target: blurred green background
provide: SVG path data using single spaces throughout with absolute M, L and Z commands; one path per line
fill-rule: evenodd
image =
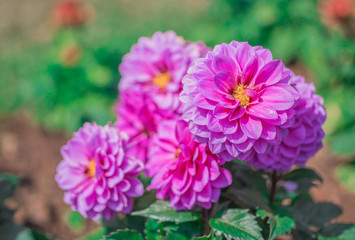
M 7 149 L 16 149 L 10 146 L 20 136 L 32 135 L 30 131 L 19 127 L 19 134 L 15 136 L 6 128 L 16 129 L 15 125 L 19 122 L 16 114 L 24 112 L 41 127 L 51 131 L 56 130 L 69 134 L 76 130 L 86 121 L 95 121 L 102 125 L 109 121 L 115 121 L 114 104 L 117 99 L 117 87 L 120 79 L 118 68 L 122 57 L 141 36 L 151 36 L 154 32 L 171 30 L 191 41 L 203 41 L 210 47 L 223 42 L 238 41 L 247 41 L 252 45 L 260 45 L 270 49 L 275 59 L 280 59 L 298 74 L 315 83 L 318 92 L 324 99 L 328 114 L 325 126 L 327 144 L 337 153 L 349 156 L 351 160 L 327 166 L 333 171 L 333 166 L 338 165 L 334 174 L 351 190 L 355 190 L 354 180 L 355 164 L 351 162 L 355 155 L 355 40 L 355 4 L 353 0 L 174 0 L 88 0 L 84 1 L 34 0 L 0 0 L 0 119 L 9 118 L 14 124 L 6 124 L 0 140 L 6 139 Z M 56 165 L 59 160 L 59 148 L 68 138 L 51 134 L 44 136 L 43 142 L 49 141 L 47 146 L 42 146 L 42 142 L 37 143 L 44 149 L 48 148 L 47 154 L 29 156 L 24 150 L 24 161 L 44 158 L 42 163 L 49 169 L 47 175 L 41 176 L 43 182 L 36 183 L 39 187 L 48 182 L 55 184 L 53 180 L 55 167 L 47 164 Z M 57 220 L 51 230 L 57 233 L 65 233 L 57 222 L 62 221 L 73 228 L 72 232 L 82 232 L 84 221 L 73 212 L 63 216 L 52 217 Z M 63 209 L 62 193 L 56 188 L 58 203 L 52 203 L 56 208 Z M 5 168 L 5 170 L 21 176 L 28 173 L 24 170 L 13 170 Z M 29 179 L 36 179 L 37 173 L 35 169 Z M 12 158 L 21 160 L 20 155 L 14 154 Z M 14 161 L 8 165 L 25 165 Z M 321 158 L 317 166 L 324 165 Z M 22 151 L 19 143 L 18 152 Z M 37 196 L 32 201 L 38 202 Z M 49 152 L 56 155 L 52 158 Z M 47 192 L 44 186 L 43 195 Z

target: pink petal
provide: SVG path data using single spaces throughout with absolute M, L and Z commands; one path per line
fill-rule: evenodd
M 229 71 L 220 71 L 215 75 L 213 83 L 216 90 L 223 94 L 230 95 L 233 91 L 237 85 L 237 84 L 234 78 Z
M 277 113 L 275 109 L 269 106 L 262 102 L 261 103 L 253 104 L 248 106 L 247 111 L 248 114 L 265 119 L 277 119 L 278 117 Z
M 249 137 L 253 139 L 257 139 L 260 138 L 262 131 L 262 125 L 261 121 L 257 118 L 253 116 L 250 116 L 245 114 L 239 120 L 242 131 Z
M 267 104 L 267 105 L 272 106 L 277 110 L 286 110 L 290 108 L 294 105 L 295 101 L 291 93 L 290 93 L 286 90 L 282 88 L 274 86 L 273 86 L 263 89 L 260 93 L 260 99 Z

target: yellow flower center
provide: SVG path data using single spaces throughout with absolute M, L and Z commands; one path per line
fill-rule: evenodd
M 153 83 L 159 87 L 161 88 L 165 88 L 170 81 L 171 79 L 171 77 L 169 73 L 162 73 L 158 75 L 153 79 Z
M 249 88 L 250 90 L 250 87 L 246 85 L 239 84 L 235 90 L 232 93 L 233 98 L 238 99 L 240 104 L 240 106 L 244 107 L 248 106 L 250 101 L 250 97 L 247 94 L 245 88 Z
M 176 158 L 177 160 L 180 153 L 181 153 L 181 149 L 179 148 L 177 148 L 176 154 Z
M 94 160 L 92 159 L 91 159 L 88 166 L 86 170 L 86 174 L 90 176 L 91 177 L 95 177 L 96 169 L 96 164 Z

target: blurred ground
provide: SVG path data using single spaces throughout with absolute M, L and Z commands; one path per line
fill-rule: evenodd
M 63 193 L 57 186 L 54 180 L 56 165 L 60 162 L 61 158 L 59 151 L 60 147 L 65 144 L 69 137 L 57 132 L 52 132 L 46 131 L 33 124 L 29 117 L 24 114 L 17 114 L 16 116 L 0 118 L 0 173 L 8 173 L 20 177 L 22 180 L 16 190 L 13 198 L 5 203 L 10 207 L 17 210 L 14 217 L 17 223 L 23 224 L 45 233 L 59 237 L 61 239 L 72 239 L 81 233 L 74 234 L 67 225 L 66 217 L 71 208 L 63 203 Z M 99 226 L 92 221 L 86 221 L 86 232 Z
M 20 113 L 9 117 L 4 117 L 0 118 L 0 173 L 4 172 L 13 174 L 23 179 L 19 185 L 14 196 L 7 204 L 16 209 L 15 220 L 17 223 L 21 223 L 62 239 L 72 239 L 81 235 L 78 233 L 74 233 L 67 227 L 66 214 L 70 208 L 63 203 L 63 193 L 57 186 L 54 180 L 55 169 L 61 158 L 59 151 L 60 147 L 64 144 L 70 136 L 57 132 L 46 131 L 34 124 L 26 114 Z M 355 193 L 351 193 L 337 181 L 334 175 L 334 170 L 337 165 L 348 160 L 334 155 L 326 147 L 308 162 L 308 166 L 313 168 L 324 178 L 324 184 L 314 188 L 312 192 L 316 200 L 321 201 L 331 201 L 338 204 L 343 208 L 344 212 L 338 220 L 344 222 L 355 223 L 355 215 L 353 214 L 355 210 Z M 88 220 L 86 223 L 86 231 L 92 230 L 99 226 L 92 221 Z

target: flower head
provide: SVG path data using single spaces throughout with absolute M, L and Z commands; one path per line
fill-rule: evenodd
M 128 134 L 129 140 L 127 143 L 127 151 L 129 155 L 134 156 L 145 164 L 147 158 L 147 152 L 151 145 L 151 137 L 156 133 L 159 122 L 165 119 L 176 119 L 179 115 L 175 112 L 164 111 L 159 109 L 152 99 L 142 92 L 133 89 L 124 91 L 120 94 L 121 100 L 117 102 L 116 111 L 118 118 L 115 124 L 116 127 Z
M 157 134 L 153 138 L 153 146 L 149 154 L 150 158 L 146 166 L 146 172 L 149 177 L 153 177 L 150 185 L 147 190 L 153 189 L 157 189 L 157 198 L 160 199 L 170 198 L 171 205 L 177 210 L 190 209 L 194 206 L 198 205 L 204 208 L 210 208 L 212 202 L 216 202 L 220 196 L 221 188 L 225 187 L 231 184 L 232 178 L 230 172 L 223 168 L 219 167 L 220 159 L 215 155 L 210 152 L 207 145 L 198 143 L 194 141 L 191 134 L 188 129 L 187 123 L 183 121 L 170 121 L 163 121 L 159 126 Z
M 313 84 L 305 82 L 304 78 L 297 76 L 292 81 L 292 82 L 300 93 L 301 96 L 294 107 L 295 112 L 293 125 L 285 129 L 282 129 L 284 137 L 279 145 L 273 146 L 267 154 L 258 154 L 256 153 L 249 159 L 252 166 L 263 169 L 267 171 L 276 170 L 282 172 L 290 170 L 293 165 L 304 166 L 307 160 L 314 155 L 322 146 L 322 141 L 324 137 L 324 132 L 322 128 L 326 118 L 326 112 L 323 103 L 323 99 L 319 96 L 315 94 L 315 88 Z
M 179 98 L 184 103 L 183 118 L 189 122 L 189 127 L 196 140 L 208 144 L 212 152 L 227 160 L 231 160 L 237 157 L 245 161 L 252 152 L 263 153 L 267 152 L 270 146 L 279 142 L 281 138 L 280 129 L 286 127 L 292 123 L 293 112 L 293 106 L 300 95 L 290 83 L 293 73 L 283 65 L 281 61 L 272 59 L 271 52 L 259 46 L 253 47 L 246 43 L 234 42 L 218 45 L 203 58 L 197 59 L 188 71 L 183 80 L 183 90 Z
M 126 155 L 125 150 L 126 144 L 122 134 L 115 128 L 108 126 L 102 127 L 95 124 L 85 123 L 83 127 L 76 132 L 71 140 L 70 139 L 66 145 L 62 147 L 61 152 L 63 159 L 57 167 L 57 173 L 55 178 L 60 188 L 65 191 L 64 197 L 64 201 L 72 206 L 73 210 L 79 211 L 85 217 L 96 219 L 102 216 L 108 219 L 112 218 L 116 212 L 128 213 L 132 210 L 133 202 L 132 197 L 137 197 L 143 194 L 143 185 L 136 177 L 143 168 L 143 164 L 139 161 Z
M 157 106 L 162 109 L 171 111 L 178 110 L 180 103 L 178 99 L 178 95 L 181 91 L 182 87 L 181 81 L 192 61 L 192 60 L 205 54 L 207 49 L 203 43 L 193 43 L 185 41 L 182 37 L 178 37 L 172 30 L 165 33 L 157 32 L 150 38 L 144 37 L 140 38 L 137 44 L 132 47 L 130 52 L 123 57 L 122 64 L 118 67 L 122 76 L 119 87 L 120 92 L 130 89 L 135 89 L 145 93 L 150 96 Z
M 180 117 L 182 110 L 182 105 L 178 98 L 178 96 L 182 89 L 182 85 L 181 80 L 190 65 L 192 60 L 203 55 L 207 49 L 204 44 L 188 42 L 171 31 L 165 33 L 157 32 L 150 38 L 140 38 L 137 44 L 133 46 L 130 52 L 124 56 L 122 63 L 119 68 L 122 76 L 119 87 L 121 99 L 118 103 L 116 110 L 118 117 L 116 126 L 129 134 L 130 139 L 129 146 L 130 152 L 139 158 L 142 162 L 146 162 L 146 154 L 151 143 L 151 136 L 156 132 L 158 123 L 165 119 L 176 119 Z

